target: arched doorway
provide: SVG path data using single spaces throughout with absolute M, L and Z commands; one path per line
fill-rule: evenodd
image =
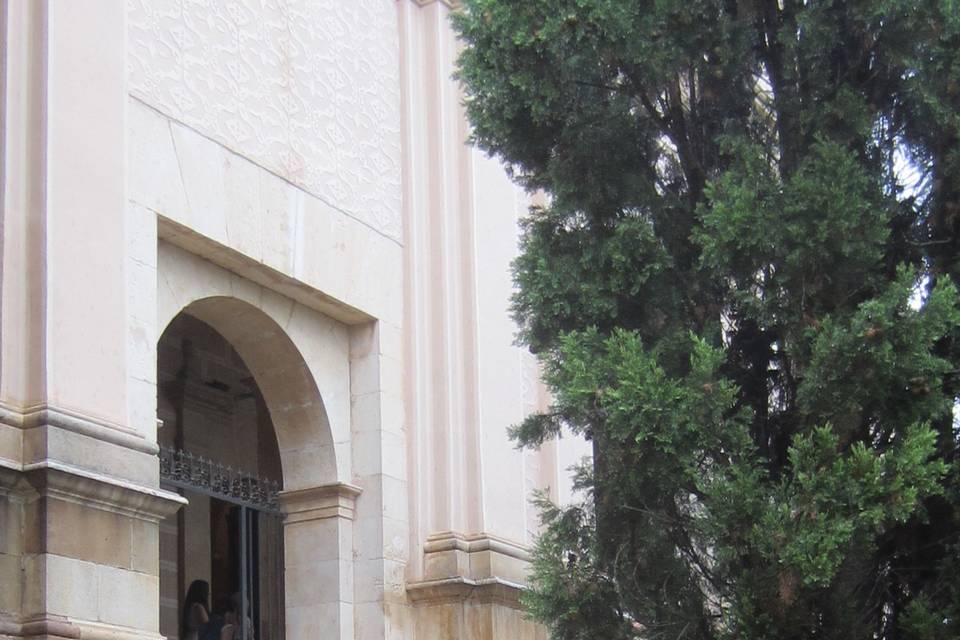
M 169 638 L 181 638 L 185 595 L 195 580 L 208 584 L 212 619 L 233 616 L 243 629 L 243 638 L 284 638 L 283 533 L 278 495 L 282 487 L 281 459 L 274 426 L 260 387 L 241 356 L 219 331 L 186 311 L 169 323 L 158 344 L 158 413 L 163 425 L 157 434 L 161 452 L 161 485 L 186 497 L 190 503 L 160 526 L 160 633 Z
M 159 287 L 157 325 L 162 331 L 183 314 L 208 325 L 229 343 L 249 371 L 263 399 L 277 443 L 283 488 L 278 497 L 283 519 L 283 637 L 287 640 L 314 637 L 320 628 L 331 638 L 352 638 L 354 625 L 354 572 L 358 541 L 353 536 L 360 488 L 350 484 L 353 448 L 352 431 L 353 412 L 367 403 L 354 403 L 350 328 L 320 312 L 228 272 L 188 252 L 161 242 L 158 254 Z

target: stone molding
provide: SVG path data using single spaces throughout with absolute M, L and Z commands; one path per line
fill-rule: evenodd
M 419 581 L 406 584 L 406 590 L 410 601 L 421 606 L 429 606 L 467 602 L 479 604 L 496 604 L 515 609 L 521 609 L 520 595 L 526 589 L 525 585 L 494 577 L 475 580 L 463 577 Z
M 176 511 L 188 501 L 178 494 L 158 488 L 148 487 L 90 471 L 55 461 L 46 461 L 23 466 L 22 475 L 38 496 L 65 501 L 150 522 L 159 522 Z
M 36 405 L 22 409 L 0 402 L 0 423 L 24 430 L 47 426 L 54 427 L 152 455 L 158 455 L 159 449 L 156 443 L 148 441 L 138 432 L 122 425 L 67 409 L 45 404 Z
M 428 6 L 432 4 L 438 3 L 443 5 L 451 9 L 457 9 L 461 7 L 461 3 L 460 0 L 412 0 L 417 6 L 422 7 Z
M 425 553 L 432 553 L 455 550 L 470 553 L 485 551 L 490 551 L 521 560 L 529 562 L 530 558 L 529 552 L 525 546 L 519 543 L 487 533 L 471 534 L 463 534 L 456 532 L 449 531 L 431 534 L 427 539 L 423 547 Z
M 202 234 L 195 230 L 151 209 L 156 216 L 158 236 L 160 240 L 282 295 L 347 325 L 365 324 L 375 320 L 374 316 L 272 267 Z
M 66 618 L 52 617 L 45 617 L 38 619 L 31 619 L 23 622 L 8 618 L 0 618 L 0 637 L 29 638 L 81 638 L 81 629 Z
M 305 522 L 329 518 L 343 518 L 349 520 L 353 520 L 355 512 L 356 498 L 363 492 L 359 487 L 345 483 L 335 483 L 303 489 L 281 491 L 279 495 L 282 510 L 285 516 L 285 523 Z
M 157 633 L 115 626 L 107 624 L 73 620 L 59 616 L 47 616 L 20 621 L 0 616 L 0 638 L 34 638 L 46 640 L 71 639 L 82 640 L 164 640 L 164 637 Z
M 513 608 L 520 608 L 519 596 L 523 589 L 530 560 L 529 550 L 522 544 L 487 533 L 465 534 L 452 531 L 430 534 L 424 544 L 424 579 L 406 584 L 410 601 L 429 605 L 465 601 L 499 604 Z

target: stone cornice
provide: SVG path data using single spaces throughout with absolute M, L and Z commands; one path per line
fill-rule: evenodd
M 459 551 L 470 553 L 485 551 L 490 551 L 525 561 L 530 561 L 530 554 L 526 547 L 519 543 L 487 533 L 467 534 L 449 531 L 431 534 L 427 538 L 423 547 L 424 553 L 432 553 L 448 551 Z
M 158 488 L 149 487 L 89 471 L 55 461 L 44 461 L 23 466 L 22 475 L 38 495 L 74 503 L 156 523 L 175 512 L 188 501 L 178 494 Z
M 467 599 L 482 602 L 496 602 L 511 607 L 519 607 L 519 594 L 526 580 L 529 568 L 530 554 L 526 547 L 520 543 L 486 533 L 463 534 L 458 532 L 448 531 L 434 533 L 427 538 L 423 546 L 424 556 L 423 577 L 406 585 L 410 601 L 431 603 L 450 602 Z
M 279 497 L 282 510 L 288 523 L 304 522 L 321 519 L 337 517 L 352 520 L 354 516 L 356 499 L 363 491 L 358 487 L 345 483 L 336 483 L 314 487 L 280 492 Z
M 122 425 L 65 409 L 44 404 L 23 408 L 19 408 L 6 404 L 0 403 L 0 423 L 26 430 L 46 426 L 54 427 L 156 456 L 159 450 L 156 443 L 148 441 L 138 432 Z
M 373 315 L 350 305 L 268 265 L 207 237 L 193 229 L 154 211 L 157 216 L 157 231 L 159 239 L 265 287 L 270 290 L 279 293 L 348 325 L 364 324 L 375 319 Z
M 407 594 L 411 602 L 426 606 L 467 601 L 482 604 L 494 603 L 516 609 L 521 609 L 520 594 L 526 589 L 524 585 L 495 577 L 478 579 L 474 579 L 458 576 L 450 578 L 412 582 L 406 585 Z

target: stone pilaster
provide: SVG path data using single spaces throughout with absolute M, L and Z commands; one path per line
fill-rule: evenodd
M 359 488 L 345 483 L 338 483 L 280 493 L 280 500 L 284 515 L 284 574 L 286 638 L 316 637 L 321 628 L 333 640 L 350 640 L 354 637 L 352 553 L 353 549 L 353 521 Z
M 20 596 L 17 603 L 6 603 L 0 616 L 0 637 L 46 638 L 51 637 L 111 639 L 158 638 L 156 596 L 159 582 L 158 523 L 186 502 L 180 495 L 50 460 L 25 465 L 20 469 L 0 467 L 0 505 L 6 527 L 19 527 L 18 535 L 4 536 L 0 556 L 0 583 Z

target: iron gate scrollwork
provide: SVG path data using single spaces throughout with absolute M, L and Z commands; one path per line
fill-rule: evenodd
M 278 497 L 280 486 L 278 482 L 253 476 L 190 452 L 166 447 L 160 447 L 160 474 L 161 480 L 174 486 L 195 491 L 254 509 L 280 514 Z

